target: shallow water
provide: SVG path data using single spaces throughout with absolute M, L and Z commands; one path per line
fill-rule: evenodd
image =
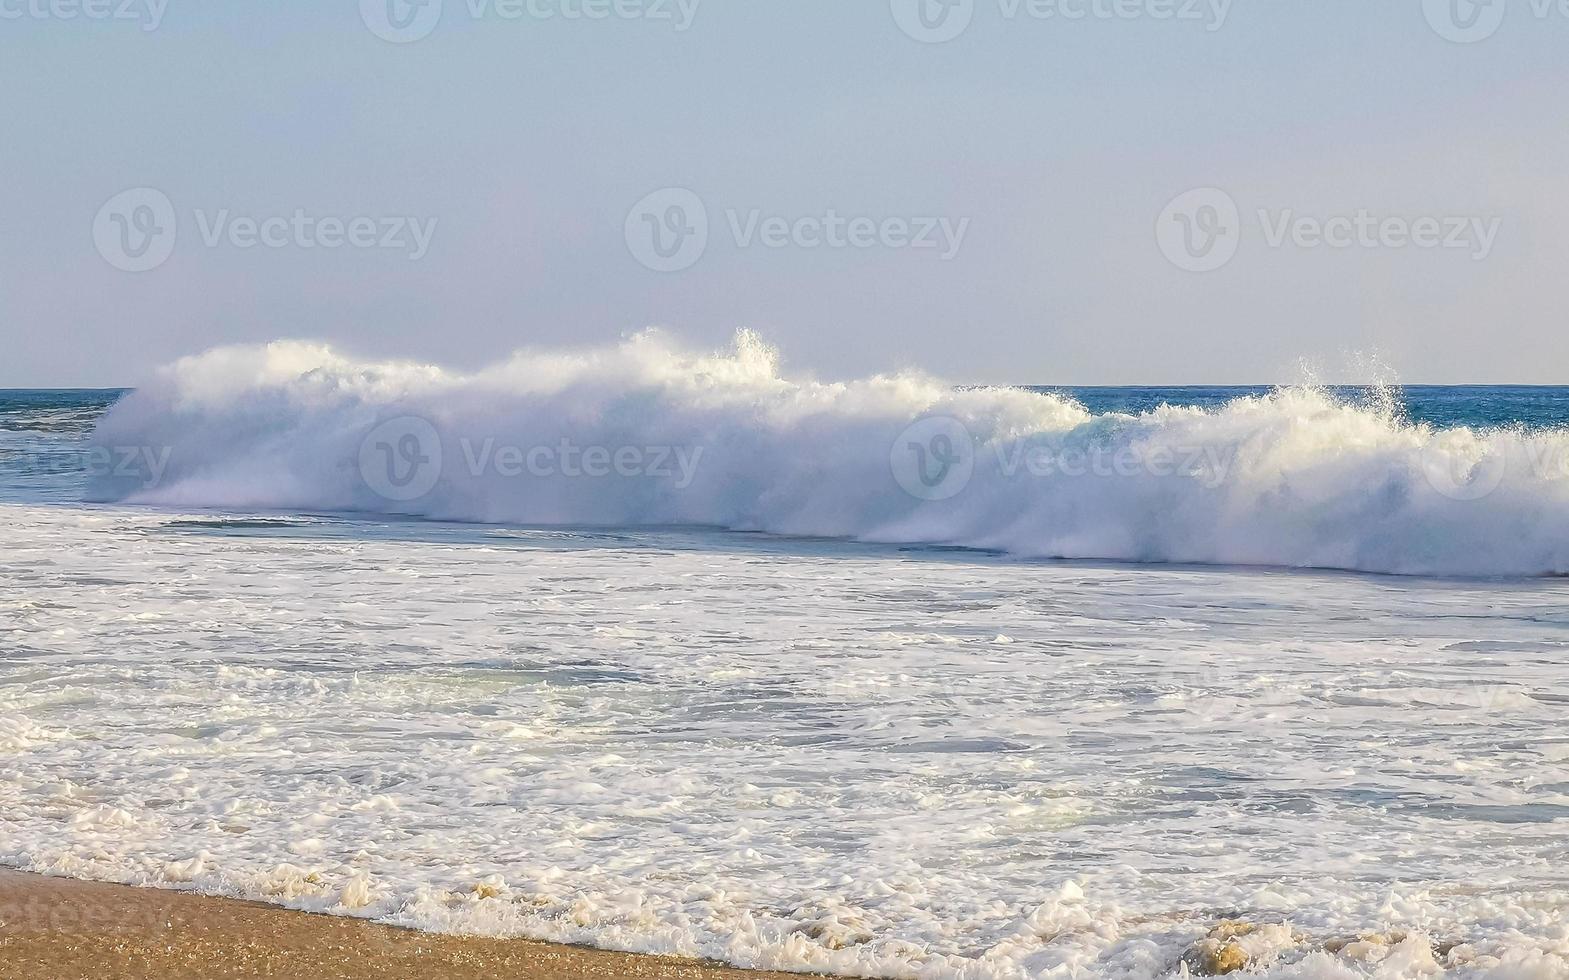
M 1480 585 L 1328 574 L 1036 563 L 688 531 L 548 532 L 329 520 L 282 525 L 143 512 L 8 506 L 0 570 L 2 746 L 16 761 L 0 778 L 0 861 L 35 869 L 194 887 L 415 924 L 716 957 L 744 965 L 812 967 L 891 975 L 1167 976 L 1182 948 L 1224 916 L 1291 923 L 1303 941 L 1278 950 L 1277 976 L 1334 976 L 1306 953 L 1336 936 L 1401 927 L 1472 945 L 1482 966 L 1552 956 L 1546 977 L 1564 975 L 1569 736 L 1563 730 L 1569 586 L 1551 581 Z

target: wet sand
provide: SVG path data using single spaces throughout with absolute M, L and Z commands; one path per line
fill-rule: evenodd
M 293 980 L 360 980 L 371 978 L 538 980 L 611 980 L 616 977 L 673 980 L 781 980 L 803 975 L 743 971 L 687 960 L 616 953 L 526 941 L 439 936 L 343 918 L 292 911 L 252 902 L 0 871 L 0 977 L 63 980 L 286 978 Z

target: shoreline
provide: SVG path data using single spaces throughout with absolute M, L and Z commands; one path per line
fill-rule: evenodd
M 609 980 L 622 977 L 656 980 L 793 980 L 810 974 L 750 971 L 697 960 L 607 951 L 527 940 L 455 936 L 422 932 L 358 919 L 298 911 L 256 902 L 154 888 L 53 877 L 0 868 L 0 977 L 47 977 L 57 980 L 141 980 L 206 980 L 211 977 L 334 980 L 419 977 L 423 980 L 472 980 L 476 975 L 496 980 Z

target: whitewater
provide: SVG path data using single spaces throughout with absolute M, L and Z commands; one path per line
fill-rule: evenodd
M 1569 534 L 1562 422 L 1462 391 L 1443 422 L 1388 389 L 1281 388 L 1193 403 L 1093 408 L 1090 394 L 954 386 L 915 372 L 838 383 L 791 376 L 755 336 L 710 354 L 646 333 L 607 349 L 527 352 L 482 371 L 356 360 L 308 342 L 221 349 L 179 361 L 124 395 L 0 394 L 0 866 L 253 899 L 435 931 L 515 936 L 851 976 L 956 980 L 1163 980 L 1182 976 L 1207 936 L 1230 934 L 1265 980 L 1569 980 L 1569 682 Z
M 1031 557 L 1330 568 L 1389 573 L 1494 576 L 1569 572 L 1569 433 L 1561 427 L 1437 427 L 1405 421 L 1392 397 L 1352 401 L 1303 385 L 1207 408 L 1163 406 L 1141 414 L 1093 413 L 1064 395 L 1008 388 L 960 388 L 914 372 L 832 384 L 782 376 L 775 351 L 744 332 L 730 353 L 693 354 L 650 332 L 608 349 L 524 353 L 486 370 L 463 374 L 421 364 L 359 362 L 302 342 L 222 349 L 180 361 L 113 407 L 95 435 L 105 453 L 146 455 L 139 465 L 105 468 L 98 498 L 156 505 L 385 513 L 487 523 L 700 526 L 876 542 L 956 545 Z M 406 445 L 432 468 L 416 496 L 404 495 L 367 470 L 398 464 Z M 587 479 L 569 469 L 582 453 L 597 453 L 601 467 Z M 385 460 L 366 442 L 387 432 Z

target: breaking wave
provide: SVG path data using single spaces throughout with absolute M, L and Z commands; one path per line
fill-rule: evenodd
M 463 374 L 424 364 L 358 362 L 318 345 L 297 342 L 219 349 L 178 361 L 119 402 L 99 423 L 94 442 L 123 463 L 95 482 L 94 498 L 158 505 L 382 513 L 493 523 L 626 525 L 693 524 L 775 533 L 998 549 L 1018 556 L 1331 568 L 1391 573 L 1477 576 L 1569 573 L 1569 434 L 1563 430 L 1436 428 L 1407 421 L 1393 397 L 1356 403 L 1314 387 L 1285 388 L 1211 409 L 1165 406 L 1143 414 L 1093 414 L 1067 396 L 1008 388 L 960 388 L 920 373 L 900 373 L 835 384 L 781 375 L 775 351 L 746 331 L 726 353 L 693 353 L 650 331 L 601 350 L 527 351 L 488 369 Z

